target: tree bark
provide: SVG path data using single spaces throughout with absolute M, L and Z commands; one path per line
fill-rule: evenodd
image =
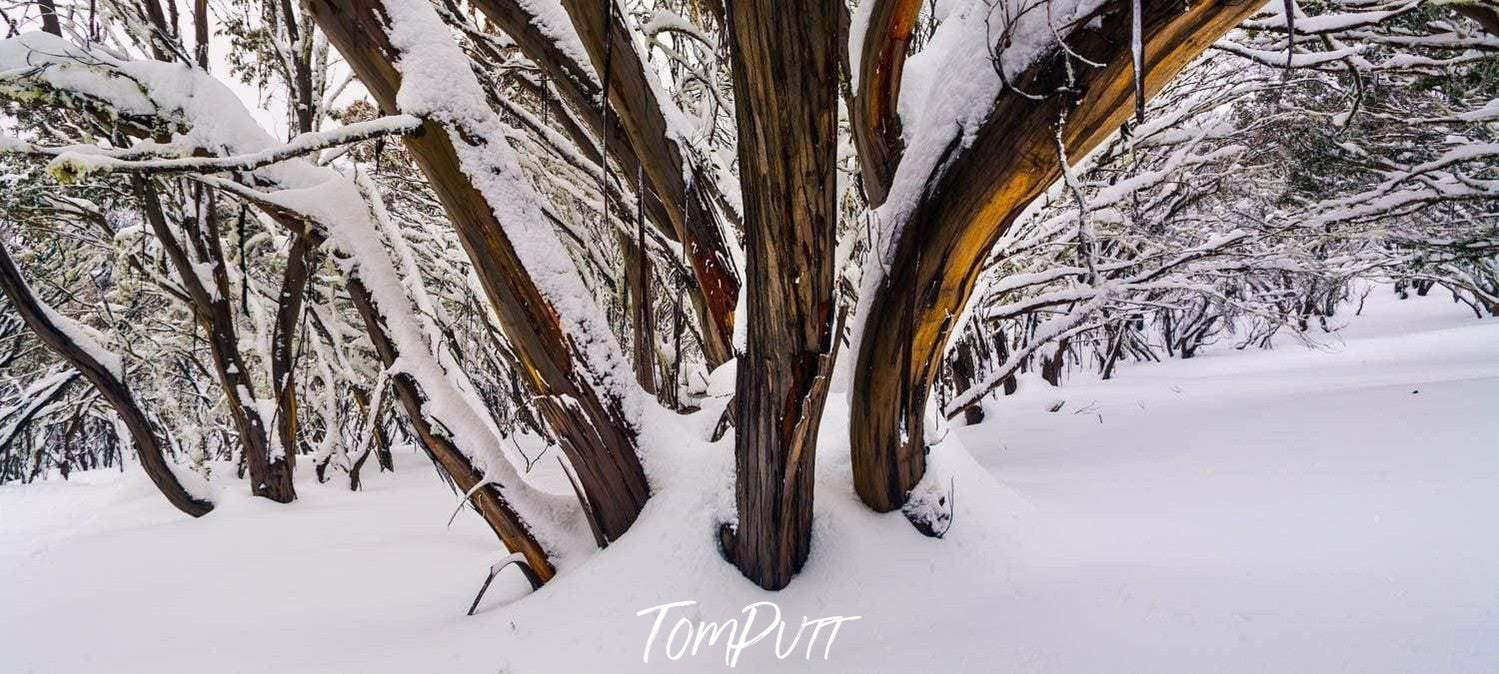
M 458 448 L 441 433 L 436 432 L 423 409 L 427 398 L 411 375 L 398 373 L 392 376 L 390 385 L 418 436 L 433 458 L 452 479 L 457 488 L 466 494 L 484 479 Z M 488 485 L 474 492 L 471 499 L 481 516 L 511 552 L 523 553 L 531 569 L 542 582 L 550 580 L 556 573 L 546 554 L 523 521 L 506 502 L 497 485 Z M 347 285 L 350 297 L 385 368 L 392 368 L 400 355 L 396 345 L 388 336 L 379 313 L 369 292 L 360 280 L 351 277 Z
M 891 182 L 903 152 L 902 129 L 897 111 L 903 67 L 912 33 L 922 4 L 922 0 L 865 0 L 873 3 L 862 45 L 862 61 L 859 65 L 859 87 L 851 107 L 852 133 L 858 153 L 864 192 L 870 208 L 879 207 L 887 197 Z
M 116 373 L 99 360 L 98 356 L 76 342 L 54 316 L 33 294 L 4 246 L 0 242 L 0 288 L 10 300 L 27 325 L 50 350 L 86 377 L 111 406 L 129 431 L 144 470 L 165 498 L 175 507 L 193 517 L 199 517 L 213 510 L 213 503 L 190 495 L 171 469 L 164 456 L 162 442 L 123 379 L 123 373 Z
M 1081 158 L 1118 128 L 1135 111 L 1130 41 L 1130 4 L 1114 0 L 1096 10 L 1097 24 L 1079 21 L 1080 28 L 1068 40 L 1068 49 L 1106 67 L 1098 68 L 1072 61 L 1067 50 L 1055 49 L 1010 83 L 970 143 L 951 145 L 918 203 L 901 224 L 894 260 L 871 302 L 856 362 L 852 406 L 851 446 L 855 488 L 867 505 L 881 513 L 900 508 L 925 471 L 924 408 L 956 318 L 971 297 L 988 250 L 1027 205 L 1062 174 L 1058 159 L 1056 121 L 1067 112 L 1060 136 L 1068 158 Z M 1207 47 L 1259 7 L 1260 2 L 1234 3 L 1216 0 L 1188 4 L 1149 0 L 1142 3 L 1147 96 L 1156 92 Z M 1015 92 L 1055 91 L 1073 74 L 1074 94 L 1034 100 Z
M 629 318 L 632 346 L 633 368 L 637 381 L 646 392 L 656 396 L 658 389 L 655 379 L 656 371 L 655 323 L 651 280 L 653 275 L 650 254 L 643 248 L 643 229 L 636 233 L 642 238 L 637 239 L 621 232 L 617 237 L 622 254 L 624 270 L 626 305 Z
M 459 162 L 453 137 L 443 125 L 428 119 L 417 133 L 404 138 L 405 145 L 437 194 L 471 261 L 501 326 L 521 363 L 539 408 L 577 472 L 591 510 L 608 541 L 618 539 L 634 522 L 649 495 L 648 483 L 635 450 L 635 433 L 625 418 L 618 400 L 595 386 L 596 378 L 565 333 L 557 313 L 533 281 L 489 203 L 473 184 Z M 379 0 L 312 0 L 309 4 L 319 25 L 386 114 L 397 114 L 401 76 L 396 67 L 402 53 L 392 45 L 386 22 L 387 13 Z M 457 142 L 480 142 L 458 136 Z M 543 223 L 515 223 L 536 227 Z
M 834 352 L 837 112 L 839 51 L 837 39 L 841 0 L 740 0 L 731 4 L 729 18 L 740 141 L 739 153 L 744 199 L 747 250 L 747 341 L 736 384 L 736 480 L 737 528 L 726 536 L 726 551 L 744 575 L 766 589 L 783 589 L 805 563 L 810 547 L 816 441 Z
M 247 364 L 239 350 L 239 341 L 231 303 L 227 274 L 212 202 L 203 211 L 209 221 L 200 223 L 196 216 L 182 222 L 187 246 L 179 239 L 167 220 L 155 188 L 147 177 L 132 176 L 132 184 L 146 214 L 146 219 L 161 243 L 192 301 L 194 315 L 205 336 L 230 416 L 235 426 L 250 477 L 252 494 L 282 503 L 288 503 L 296 499 L 290 458 L 296 447 L 283 447 L 279 456 L 274 456 L 268 432 L 254 398 L 253 384 Z M 199 275 L 195 260 L 211 265 L 211 289 Z

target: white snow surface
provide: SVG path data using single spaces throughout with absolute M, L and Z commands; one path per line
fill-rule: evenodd
M 835 399 L 823 428 L 812 556 L 803 574 L 780 594 L 757 590 L 717 556 L 711 532 L 731 501 L 729 444 L 705 444 L 718 410 L 652 421 L 643 437 L 658 457 L 657 492 L 634 528 L 610 548 L 569 565 L 555 581 L 529 597 L 512 570 L 499 575 L 474 618 L 463 615 L 489 565 L 505 556 L 478 518 L 466 514 L 447 527 L 454 500 L 418 454 L 399 452 L 393 475 L 367 470 L 363 494 L 299 477 L 300 500 L 288 507 L 250 498 L 234 479 L 218 482 L 217 509 L 202 520 L 184 518 L 155 493 L 140 471 L 75 473 L 73 481 L 0 486 L 0 645 L 6 672 L 414 672 L 725 671 L 724 649 L 715 646 L 670 662 L 661 645 L 677 616 L 723 622 L 754 601 L 777 601 L 793 632 L 800 617 L 850 616 L 824 661 L 822 645 L 777 661 L 772 637 L 743 651 L 737 669 L 750 671 L 863 672 L 1479 672 L 1499 669 L 1499 545 L 1491 518 L 1499 504 L 1499 320 L 1478 320 L 1441 294 L 1398 302 L 1382 287 L 1348 328 L 1314 350 L 1288 342 L 1270 352 L 1212 349 L 1192 360 L 1122 367 L 1112 382 L 1076 379 L 1057 389 L 1028 378 L 1017 395 L 988 400 L 985 424 L 953 430 L 933 453 L 933 469 L 956 493 L 955 524 L 943 540 L 923 539 L 898 515 L 877 515 L 858 504 L 847 477 L 846 412 Z M 669 601 L 699 602 L 670 614 L 646 665 L 641 659 L 653 621 L 636 613 Z

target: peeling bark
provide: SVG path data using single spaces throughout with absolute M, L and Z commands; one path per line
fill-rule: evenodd
M 747 343 L 739 368 L 734 403 L 738 423 L 735 438 L 737 529 L 724 533 L 725 551 L 745 575 L 765 589 L 783 589 L 803 565 L 810 549 L 815 453 L 819 426 L 834 357 L 836 190 L 838 34 L 841 0 L 738 0 L 729 6 L 737 110 L 740 129 L 739 158 L 744 189 L 747 269 Z

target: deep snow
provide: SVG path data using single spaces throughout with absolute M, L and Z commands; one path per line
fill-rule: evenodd
M 0 487 L 0 670 L 23 672 L 423 672 L 724 671 L 722 645 L 669 662 L 662 643 L 677 615 L 724 622 L 753 601 L 776 600 L 791 623 L 783 650 L 802 616 L 861 616 L 842 626 L 825 662 L 826 632 L 805 661 L 805 641 L 783 662 L 771 653 L 773 637 L 744 650 L 738 669 L 834 672 L 1478 672 L 1499 670 L 1499 417 L 1499 320 L 1479 321 L 1440 293 L 1397 303 L 1381 288 L 1358 319 L 1320 350 L 1290 343 L 1268 352 L 1215 349 L 1193 360 L 1124 367 L 1111 382 L 1073 381 L 1058 389 L 1028 380 L 1016 396 L 990 401 L 986 424 L 953 430 L 934 454 L 934 470 L 951 477 L 958 513 L 946 540 L 923 539 L 898 516 L 877 516 L 856 504 L 847 476 L 844 411 L 833 405 L 823 431 L 813 557 L 802 577 L 781 594 L 760 592 L 717 558 L 709 540 L 727 496 L 729 446 L 672 442 L 673 434 L 706 433 L 713 420 L 703 414 L 646 435 L 657 493 L 633 531 L 606 551 L 567 567 L 557 581 L 529 598 L 510 572 L 495 582 L 476 617 L 463 615 L 488 565 L 503 555 L 478 519 L 467 514 L 446 525 L 456 500 L 415 453 L 398 455 L 396 474 L 367 473 L 363 494 L 303 481 L 300 501 L 288 507 L 250 499 L 233 480 L 218 482 L 219 508 L 202 520 L 187 520 L 164 503 L 139 472 L 75 474 L 73 481 Z M 700 605 L 671 612 L 646 664 L 640 662 L 653 621 L 637 611 L 683 599 Z

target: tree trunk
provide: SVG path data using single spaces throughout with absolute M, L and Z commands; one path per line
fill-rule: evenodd
M 382 418 L 381 410 L 375 409 L 372 414 L 368 407 L 370 403 L 369 392 L 361 387 L 352 388 L 352 394 L 362 414 L 368 417 L 373 425 L 372 431 L 373 451 L 381 472 L 388 472 L 394 470 L 389 436 Z M 355 470 L 351 470 L 351 482 L 357 481 L 358 472 L 357 465 Z M 357 483 L 350 488 L 357 490 Z
M 806 560 L 810 544 L 816 440 L 834 352 L 836 191 L 838 28 L 841 0 L 742 0 L 732 3 L 729 17 L 740 140 L 739 153 L 744 198 L 747 251 L 747 343 L 736 381 L 736 480 L 737 528 L 728 537 L 726 550 L 741 572 L 765 589 L 783 589 Z
M 42 30 L 55 36 L 61 37 L 62 35 L 54 0 L 37 0 L 42 20 Z
M 859 76 L 860 86 L 850 110 L 852 118 L 851 130 L 859 156 L 864 193 L 871 208 L 877 207 L 884 202 L 903 151 L 902 131 L 898 108 L 901 78 L 911 36 L 922 5 L 922 0 L 863 0 L 872 4 L 863 43 Z
M 289 475 L 294 472 L 296 454 L 300 449 L 298 400 L 295 383 L 296 335 L 313 267 L 313 248 L 305 236 L 295 233 L 280 287 L 271 348 L 271 372 L 272 392 L 276 400 L 276 431 L 285 455 L 286 471 Z
M 273 456 L 271 441 L 254 397 L 254 388 L 247 364 L 239 350 L 239 341 L 231 303 L 226 269 L 210 191 L 208 205 L 201 210 L 208 222 L 201 222 L 195 217 L 184 220 L 182 229 L 192 250 L 191 255 L 168 222 L 155 188 L 149 179 L 133 175 L 132 181 L 149 223 L 162 245 L 189 295 L 197 322 L 204 333 L 231 419 L 235 426 L 250 478 L 252 494 L 282 503 L 288 503 L 296 499 L 289 456 L 295 449 L 283 447 L 280 455 Z M 207 287 L 194 261 L 210 264 L 213 287 Z
M 453 479 L 453 484 L 466 493 L 472 492 L 471 503 L 509 551 L 523 553 L 531 570 L 544 582 L 556 574 L 544 551 L 526 524 L 508 503 L 502 492 L 506 485 L 492 484 L 473 490 L 484 477 L 459 447 L 442 430 L 443 410 L 430 409 L 428 397 L 415 377 L 405 372 L 393 376 L 390 385 L 417 437 L 441 471 Z M 381 306 L 360 277 L 357 266 L 345 285 L 350 299 L 365 326 L 366 334 L 385 368 L 392 368 L 402 355 L 386 326 L 384 317 L 404 311 L 401 307 Z M 306 234 L 310 247 L 323 247 L 326 232 L 317 222 L 302 222 L 300 214 L 260 200 L 256 205 L 290 232 Z
M 625 304 L 628 314 L 632 345 L 633 367 L 637 381 L 646 392 L 656 395 L 658 390 L 655 379 L 656 369 L 655 325 L 652 286 L 652 270 L 650 254 L 643 247 L 643 223 L 640 223 L 637 239 L 621 232 L 617 237 L 621 251 L 625 283 Z
M 976 363 L 973 344 L 968 339 L 960 339 L 952 363 L 954 390 L 960 392 L 965 391 L 976 383 Z M 966 425 L 975 425 L 984 421 L 984 412 L 982 406 L 976 402 L 963 409 Z
M 44 306 L 28 287 L 4 246 L 0 242 L 0 287 L 28 326 L 48 349 L 84 375 L 112 407 L 128 430 L 134 443 L 144 471 L 171 504 L 191 517 L 200 517 L 213 509 L 213 504 L 189 494 L 172 471 L 164 456 L 162 443 L 123 379 L 123 371 L 116 371 L 100 360 L 103 355 L 77 342 L 73 335 L 73 327 L 62 323 L 55 312 Z
M 618 539 L 635 520 L 649 495 L 649 486 L 635 450 L 635 434 L 616 399 L 596 385 L 599 376 L 563 329 L 557 312 L 532 279 L 492 207 L 471 181 L 460 163 L 453 141 L 472 144 L 484 141 L 450 133 L 444 125 L 428 119 L 418 133 L 404 137 L 405 145 L 433 188 L 454 227 L 504 331 L 522 365 L 537 405 L 578 474 L 591 511 L 608 540 Z M 386 114 L 397 114 L 401 75 L 397 68 L 401 53 L 390 41 L 385 9 L 380 0 L 314 0 L 309 3 L 318 24 Z M 545 227 L 544 222 L 513 223 L 513 227 Z
M 390 385 L 418 436 L 433 458 L 452 479 L 458 489 L 467 494 L 484 478 L 456 446 L 441 433 L 435 430 L 423 409 L 426 402 L 425 395 L 412 377 L 404 372 L 392 376 Z M 471 500 L 482 517 L 510 551 L 523 553 L 531 569 L 543 583 L 549 580 L 556 574 L 545 553 L 524 522 L 507 503 L 495 485 L 488 485 L 474 492 Z M 351 300 L 363 320 L 368 334 L 385 368 L 393 367 L 400 354 L 394 343 L 388 336 L 379 312 L 368 290 L 360 280 L 351 277 L 347 285 Z
M 1077 21 L 1066 50 L 1055 48 L 1010 82 L 970 142 L 953 142 L 914 208 L 899 224 L 896 253 L 870 304 L 855 368 L 851 434 L 852 464 L 856 489 L 867 505 L 881 513 L 900 508 L 925 472 L 924 408 L 954 323 L 971 296 L 989 250 L 1029 203 L 1060 176 L 1056 122 L 1067 114 L 1059 136 L 1069 158 L 1082 158 L 1134 113 L 1134 79 L 1131 64 L 1130 3 L 1114 0 L 1097 9 L 1093 18 Z M 1261 4 L 1214 0 L 1190 4 L 1149 0 L 1142 3 L 1146 94 L 1155 93 L 1199 54 Z M 1057 91 L 1070 80 L 1075 93 L 1034 100 L 1018 92 Z M 1106 66 L 1094 68 L 1071 58 L 1074 53 Z

